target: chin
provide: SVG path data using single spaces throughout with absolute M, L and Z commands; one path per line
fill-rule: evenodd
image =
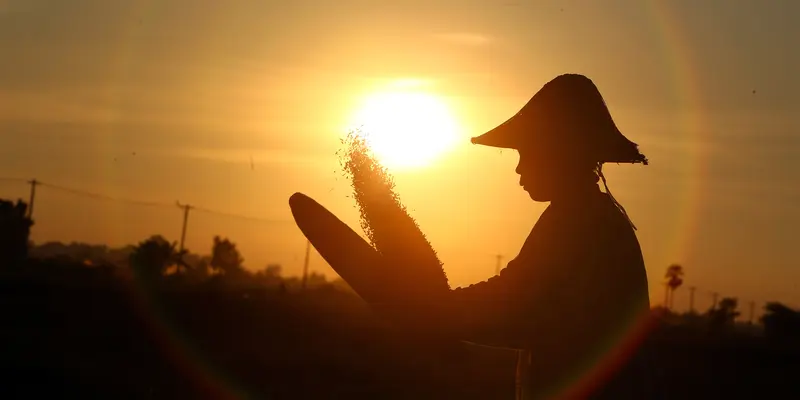
M 537 193 L 536 191 L 532 191 L 527 189 L 525 189 L 526 191 L 529 195 L 532 200 L 536 202 L 547 202 L 551 200 L 550 197 L 541 193 Z

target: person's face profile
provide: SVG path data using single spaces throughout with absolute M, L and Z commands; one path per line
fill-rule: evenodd
M 552 179 L 553 167 L 547 168 L 543 161 L 545 157 L 535 155 L 537 154 L 529 149 L 518 149 L 519 161 L 515 172 L 520 175 L 519 184 L 530 196 L 535 201 L 541 202 L 550 200 L 553 188 Z
M 592 168 L 590 163 L 580 163 L 576 160 L 568 160 L 561 156 L 562 152 L 544 149 L 517 149 L 519 161 L 515 171 L 520 176 L 519 183 L 534 201 L 541 202 L 551 201 L 556 197 L 561 197 L 570 193 L 575 187 L 582 186 L 582 182 Z

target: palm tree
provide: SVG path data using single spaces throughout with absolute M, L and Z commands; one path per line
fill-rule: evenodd
M 665 302 L 664 304 L 665 308 L 672 309 L 674 298 L 674 290 L 681 286 L 683 282 L 684 271 L 682 266 L 678 264 L 673 264 L 668 267 L 665 276 L 666 280 L 666 285 Z
M 171 242 L 159 235 L 155 235 L 138 244 L 130 255 L 131 266 L 142 278 L 152 281 L 157 280 L 162 277 L 168 268 L 179 263 L 182 254 L 176 249 L 177 243 Z

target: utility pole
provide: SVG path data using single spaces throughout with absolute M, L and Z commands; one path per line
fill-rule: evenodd
M 755 301 L 751 301 L 749 304 L 750 308 L 749 322 L 752 326 L 754 320 L 755 306 Z
M 307 240 L 306 252 L 305 255 L 303 271 L 302 280 L 302 289 L 305 290 L 307 286 L 308 273 L 310 258 L 310 249 L 311 247 L 310 240 Z
M 31 188 L 29 202 L 27 212 L 27 218 L 32 219 L 33 214 L 35 197 L 36 191 L 36 186 L 40 183 L 35 179 L 31 179 L 33 180 L 26 182 L 31 185 Z
M 496 264 L 496 273 L 494 274 L 499 275 L 500 273 L 502 264 L 502 260 L 503 256 L 499 254 L 495 256 L 497 261 Z
M 183 205 L 178 202 L 177 204 L 179 208 L 182 208 L 184 212 L 183 219 L 182 230 L 180 242 L 179 253 L 182 254 L 184 250 L 187 227 L 189 212 L 193 207 L 188 204 Z
M 694 303 L 694 296 L 696 288 L 696 287 L 693 286 L 689 288 L 690 297 L 689 302 L 689 307 L 690 313 L 694 313 L 695 312 Z
M 712 292 L 712 310 L 716 310 L 719 293 L 715 292 Z

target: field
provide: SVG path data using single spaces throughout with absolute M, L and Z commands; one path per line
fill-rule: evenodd
M 2 283 L 1 369 L 3 398 L 79 397 L 84 398 L 414 398 L 513 398 L 513 355 L 503 353 L 447 357 L 406 342 L 381 322 L 352 294 L 330 285 L 319 285 L 306 291 L 276 287 L 233 287 L 216 282 L 196 286 L 159 288 L 111 280 L 82 278 L 79 285 L 57 277 L 50 279 L 3 278 Z M 647 345 L 652 347 L 658 376 L 658 391 L 665 398 L 795 398 L 800 392 L 796 377 L 800 371 L 800 352 L 797 347 L 774 344 L 757 335 L 732 332 L 713 334 L 678 324 L 656 330 Z

